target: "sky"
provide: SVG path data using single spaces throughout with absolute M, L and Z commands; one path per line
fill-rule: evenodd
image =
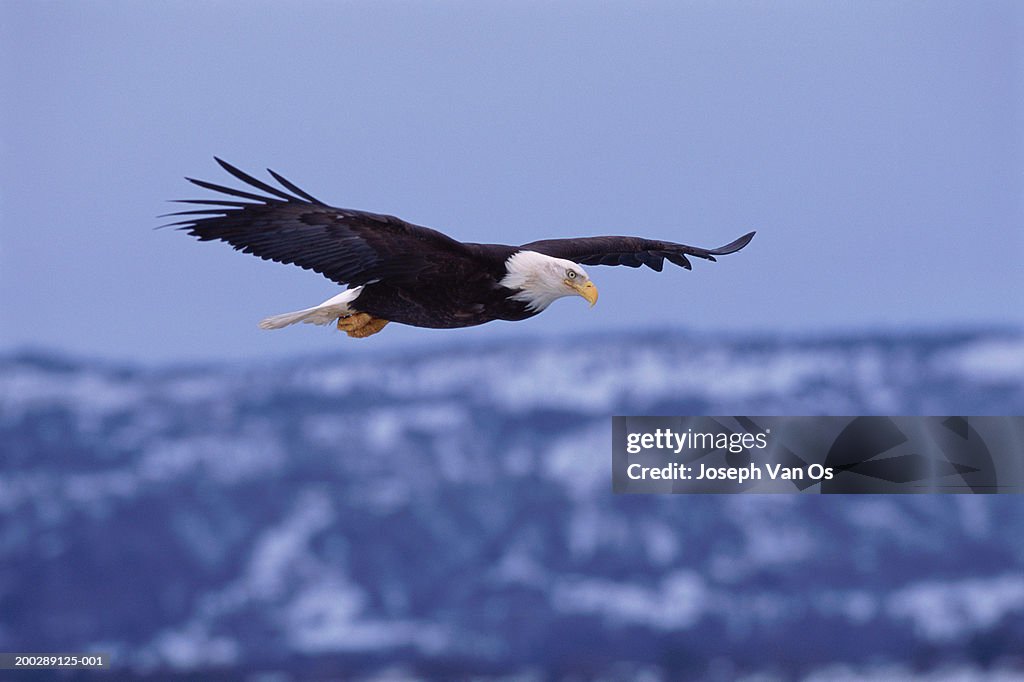
M 982 325 L 1021 326 L 1024 285 L 1024 8 L 1015 2 L 241 2 L 0 2 L 0 353 L 43 347 L 83 356 L 150 362 L 279 357 L 366 347 L 400 348 L 477 339 L 551 335 L 572 342 L 606 330 L 665 329 L 809 334 Z M 511 243 L 594 234 L 633 234 L 714 248 L 757 229 L 748 249 L 691 271 L 589 267 L 602 298 L 592 310 L 580 299 L 564 299 L 530 321 L 442 331 L 392 326 L 366 341 L 307 325 L 269 333 L 255 326 L 266 315 L 307 307 L 336 294 L 340 287 L 308 271 L 263 261 L 171 230 L 154 230 L 171 199 L 203 197 L 183 176 L 231 182 L 212 160 L 215 154 L 259 176 L 268 166 L 333 205 L 390 213 L 468 241 Z

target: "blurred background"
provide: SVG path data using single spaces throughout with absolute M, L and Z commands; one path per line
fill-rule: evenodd
M 362 3 L 0 2 L 0 651 L 110 651 L 122 674 L 271 679 L 509 677 L 519 679 L 1016 679 L 1024 673 L 1024 507 L 1018 497 L 612 496 L 609 416 L 617 414 L 1024 414 L 1023 290 L 1024 8 L 1015 2 Z M 261 317 L 318 303 L 339 290 L 324 278 L 155 228 L 171 199 L 203 197 L 183 176 L 233 184 L 211 159 L 215 154 L 257 175 L 270 166 L 329 204 L 395 214 L 466 240 L 510 243 L 591 234 L 635 234 L 713 248 L 755 228 L 757 238 L 739 254 L 683 272 L 589 267 L 602 295 L 597 308 L 563 300 L 533 320 L 445 332 L 392 326 L 366 342 L 308 326 L 270 334 L 255 327 Z

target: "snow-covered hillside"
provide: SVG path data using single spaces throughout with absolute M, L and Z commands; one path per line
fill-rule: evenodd
M 613 496 L 610 481 L 611 414 L 1024 414 L 1024 337 L 982 332 L 793 341 L 656 334 L 426 350 L 200 368 L 120 367 L 37 354 L 0 358 L 0 648 L 4 651 L 110 651 L 118 666 L 144 670 L 295 670 L 308 677 L 395 671 L 433 676 L 574 671 L 626 676 L 737 675 L 747 672 L 840 676 L 864 669 L 927 673 L 953 664 L 969 671 L 1022 671 L 1024 645 L 1024 498 L 1012 496 Z

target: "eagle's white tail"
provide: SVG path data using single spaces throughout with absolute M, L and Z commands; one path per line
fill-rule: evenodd
M 266 318 L 259 323 L 259 327 L 263 329 L 279 329 L 300 322 L 321 325 L 331 324 L 340 317 L 355 312 L 348 305 L 359 296 L 363 287 L 359 286 L 345 291 L 313 307 L 298 311 L 281 314 Z

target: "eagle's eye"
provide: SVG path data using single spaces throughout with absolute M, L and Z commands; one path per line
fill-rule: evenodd
M 568 279 L 574 279 L 577 277 L 577 273 L 573 270 L 570 269 L 566 271 L 566 275 Z

